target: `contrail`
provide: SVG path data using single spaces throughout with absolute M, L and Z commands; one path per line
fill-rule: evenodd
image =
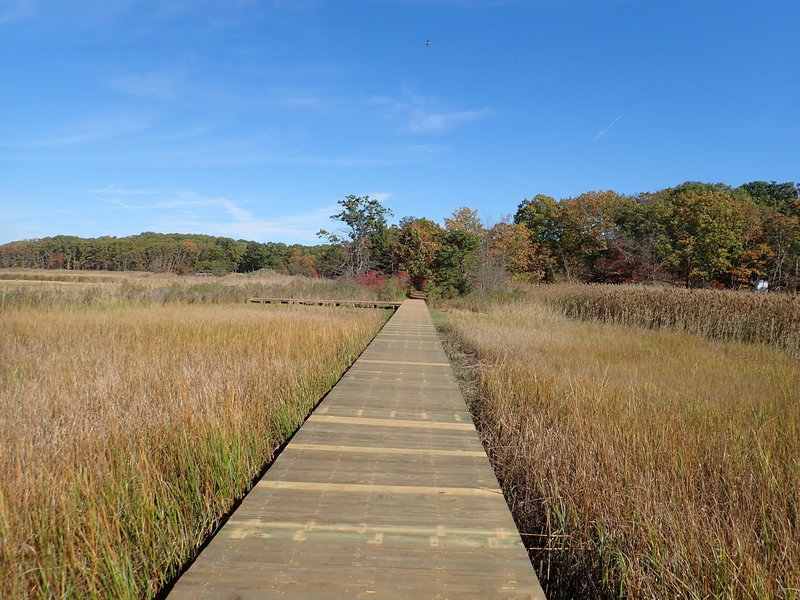
M 620 115 L 614 119 L 609 125 L 595 136 L 594 140 L 598 139 L 604 135 L 621 119 L 623 115 Z

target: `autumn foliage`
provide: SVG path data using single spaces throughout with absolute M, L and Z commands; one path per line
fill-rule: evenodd
M 519 203 L 515 213 L 494 224 L 485 223 L 475 209 L 461 205 L 441 225 L 425 217 L 403 217 L 398 224 L 388 224 L 391 211 L 369 196 L 348 196 L 339 202 L 343 210 L 331 217 L 345 228 L 319 234 L 329 243 L 313 246 L 265 243 L 208 236 L 145 233 L 134 237 L 85 239 L 66 236 L 16 242 L 0 246 L 0 267 L 25 267 L 59 269 L 146 270 L 184 274 L 202 271 L 217 274 L 271 269 L 280 273 L 352 278 L 374 272 L 389 277 L 401 270 L 408 273 L 410 287 L 429 290 L 443 296 L 462 295 L 477 290 L 482 292 L 513 282 L 667 283 L 683 287 L 739 288 L 752 286 L 759 279 L 769 280 L 771 289 L 797 291 L 800 286 L 800 184 L 756 181 L 734 188 L 726 185 L 689 182 L 667 189 L 627 196 L 610 190 L 589 192 L 559 200 L 541 193 Z

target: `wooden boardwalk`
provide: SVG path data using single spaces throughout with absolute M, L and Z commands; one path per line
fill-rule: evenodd
M 314 306 L 328 306 L 358 308 L 371 308 L 396 309 L 402 304 L 400 302 L 382 301 L 344 300 L 330 300 L 308 299 L 284 298 L 254 297 L 247 300 L 251 303 L 274 304 L 296 304 Z
M 170 595 L 172 600 L 278 598 L 318 600 L 359 598 L 402 599 L 544 599 L 543 594 L 479 438 L 423 300 L 407 300 L 304 425 L 198 559 L 179 580 Z

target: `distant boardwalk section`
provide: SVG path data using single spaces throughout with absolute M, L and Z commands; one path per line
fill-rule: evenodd
M 169 599 L 242 599 L 275 598 L 318 600 L 361 598 L 396 599 L 545 599 L 491 467 L 478 437 L 423 300 L 407 300 L 301 429 L 220 532 L 177 583 Z
M 328 300 L 306 299 L 284 298 L 265 298 L 256 297 L 248 299 L 251 303 L 274 304 L 296 304 L 314 306 L 330 306 L 360 308 L 373 308 L 396 309 L 402 304 L 400 302 L 357 300 Z

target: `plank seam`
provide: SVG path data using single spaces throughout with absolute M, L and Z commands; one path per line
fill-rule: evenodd
M 265 479 L 258 483 L 256 487 L 280 490 L 317 491 L 330 492 L 343 492 L 372 494 L 389 493 L 410 495 L 441 495 L 497 497 L 504 498 L 500 489 L 478 487 L 474 488 L 423 486 L 408 486 L 369 484 L 351 484 L 324 482 L 307 482 Z

